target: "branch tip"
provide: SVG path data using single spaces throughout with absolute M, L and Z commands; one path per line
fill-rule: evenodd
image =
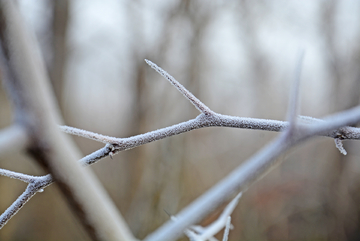
M 336 147 L 338 150 L 339 150 L 341 154 L 346 155 L 347 155 L 347 152 L 343 146 L 343 143 L 341 139 L 340 138 L 336 138 L 334 139 Z

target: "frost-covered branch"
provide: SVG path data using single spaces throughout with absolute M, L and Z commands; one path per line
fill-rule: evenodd
M 323 135 L 335 138 L 344 137 L 353 137 L 357 136 L 357 138 L 349 138 L 358 140 L 357 128 L 343 127 L 360 122 L 360 106 L 328 117 L 321 121 L 315 121 L 311 124 L 299 124 L 295 126 L 300 131 L 296 133 L 283 127 L 281 130 L 285 130 L 278 138 L 253 156 L 233 171 L 209 190 L 181 211 L 177 216 L 177 222 L 168 222 L 144 239 L 147 241 L 154 240 L 172 240 L 180 236 L 182 231 L 191 225 L 199 221 L 203 218 L 212 210 L 224 203 L 230 195 L 237 191 L 241 191 L 246 189 L 260 179 L 278 163 L 277 157 L 296 144 L 316 135 Z M 291 108 L 296 105 L 290 105 Z M 288 111 L 293 113 L 293 110 Z M 352 130 L 356 130 L 354 133 Z
M 197 129 L 208 127 L 228 127 L 272 131 L 282 131 L 289 128 L 289 123 L 299 122 L 303 125 L 317 123 L 322 123 L 321 119 L 303 116 L 299 116 L 299 121 L 297 121 L 298 117 L 298 99 L 301 65 L 303 60 L 304 52 L 301 52 L 296 68 L 294 82 L 291 94 L 291 99 L 289 105 L 289 112 L 288 114 L 289 122 L 275 120 L 240 117 L 219 114 L 212 111 L 183 86 L 165 71 L 149 60 L 145 60 L 148 64 L 173 84 L 195 107 L 199 109 L 202 113 L 194 119 L 171 126 L 142 134 L 126 138 L 119 138 L 111 137 L 72 127 L 64 126 L 59 126 L 63 132 L 110 144 L 113 150 L 106 152 L 105 149 L 99 152 L 101 157 L 115 154 L 121 151 L 127 150 L 155 141 Z M 330 137 L 338 140 L 335 145 L 339 148 L 339 133 L 341 133 L 341 140 L 350 139 L 360 139 L 360 129 L 352 127 L 344 127 L 336 131 L 328 130 L 317 134 Z M 90 157 L 82 161 L 84 164 L 93 164 L 102 158 L 94 159 Z M 338 149 L 344 154 L 343 149 Z
M 84 137 L 105 143 L 106 146 L 79 160 L 80 164 L 84 166 L 90 165 L 107 156 L 111 156 L 119 152 L 171 136 L 206 127 L 227 127 L 273 131 L 284 131 L 276 140 L 260 151 L 178 214 L 176 222 L 169 222 L 147 237 L 146 240 L 167 240 L 176 238 L 184 230 L 201 219 L 212 210 L 228 200 L 228 197 L 236 192 L 244 190 L 258 180 L 277 163 L 276 158 L 285 151 L 296 144 L 315 135 L 320 135 L 334 138 L 338 149 L 344 154 L 346 154 L 341 141 L 347 139 L 360 139 L 360 129 L 346 126 L 360 121 L 360 106 L 320 120 L 310 117 L 297 117 L 298 107 L 299 83 L 301 68 L 302 56 L 296 69 L 294 88 L 291 95 L 288 114 L 288 122 L 273 120 L 231 116 L 215 113 L 169 74 L 151 61 L 145 60 L 149 65 L 164 77 L 184 95 L 201 113 L 194 119 L 168 127 L 127 138 L 115 138 L 67 126 L 59 127 L 63 132 Z M 82 174 L 78 176 L 82 171 L 76 167 L 62 165 L 61 160 L 73 160 L 76 154 L 66 155 L 71 148 L 51 125 L 56 122 L 62 122 L 54 111 L 53 100 L 49 97 L 46 84 L 40 83 L 45 78 L 41 68 L 39 74 L 38 66 L 31 65 L 35 70 L 24 76 L 29 76 L 33 83 L 30 87 L 20 76 L 16 76 L 14 69 L 23 67 L 26 62 L 33 53 L 28 51 L 28 47 L 24 47 L 25 57 L 21 59 L 8 59 L 11 49 L 7 49 L 6 40 L 2 39 L 3 55 L 3 71 L 6 75 L 10 91 L 16 105 L 17 113 L 24 115 L 31 113 L 50 113 L 37 123 L 32 122 L 25 125 L 36 135 L 32 137 L 34 147 L 41 149 L 42 138 L 48 141 L 48 145 L 53 146 L 55 151 L 42 157 L 54 177 L 50 174 L 42 177 L 36 177 L 0 169 L 0 175 L 18 179 L 30 183 L 25 191 L 0 217 L 0 229 L 33 196 L 56 180 L 64 181 L 63 186 L 70 178 L 77 181 L 69 183 L 67 187 L 82 200 L 86 195 L 79 197 L 86 192 L 75 187 L 94 189 L 101 194 L 90 201 L 106 205 L 94 205 L 98 211 L 91 210 L 94 204 L 82 203 L 90 213 L 88 218 L 97 224 L 93 227 L 98 231 L 111 230 L 115 231 L 112 237 L 120 237 L 126 240 L 133 240 L 132 235 L 120 217 L 116 217 L 113 204 L 106 199 L 106 195 L 99 189 L 94 177 L 90 174 Z M 186 231 L 188 236 L 194 240 L 204 240 L 209 239 L 222 228 L 226 227 L 227 233 L 230 227 L 229 216 L 235 206 L 230 204 L 225 210 L 232 210 L 222 215 L 217 221 L 201 230 L 194 227 Z M 28 139 L 26 132 L 17 127 L 11 131 L 13 139 L 7 138 L 6 142 L 2 141 L 5 132 L 0 132 L 0 151 L 3 146 L 9 145 L 19 149 L 27 147 Z M 40 102 L 30 96 L 29 90 L 36 90 L 30 94 L 38 93 L 37 96 L 45 96 Z M 19 39 L 23 40 L 23 34 L 11 33 Z M 20 116 L 20 123 L 28 121 L 24 116 Z M 295 134 L 291 131 L 295 127 L 301 131 Z M 0 4 L 8 6 L 8 1 L 2 0 Z M 15 141 L 17 137 L 21 140 L 17 147 Z M 27 100 L 27 107 L 21 104 Z M 4 32 L 4 26 L 0 26 L 0 30 Z M 19 95 L 22 89 L 25 96 Z M 118 226 L 121 232 L 115 232 Z M 224 241 L 229 234 L 224 235 Z M 16 87 L 15 82 L 20 84 Z M 85 177 L 90 175 L 90 179 Z
M 3 169 L 0 168 L 0 174 L 1 176 L 5 176 L 11 178 L 20 180 L 24 182 L 29 183 L 34 182 L 36 179 L 36 177 L 34 176 L 20 173 L 7 170 Z
M 66 126 L 59 126 L 60 130 L 65 133 L 79 136 L 94 140 L 100 142 L 107 144 L 105 143 L 112 143 L 116 142 L 117 138 L 112 137 L 103 135 L 88 131 L 72 127 Z
M 154 69 L 166 79 L 174 86 L 178 89 L 178 91 L 184 95 L 197 109 L 204 114 L 207 115 L 213 114 L 213 112 L 204 104 L 189 91 L 182 85 L 173 77 L 164 70 L 158 66 L 154 63 L 146 59 L 145 60 L 145 61 L 148 65 Z
M 43 176 L 37 177 L 9 171 L 1 169 L 0 171 L 0 175 L 6 176 L 18 179 L 23 181 L 29 183 L 26 189 L 16 200 L 4 213 L 0 215 L 0 229 L 26 204 L 35 194 L 39 192 L 43 192 L 43 189 L 54 182 L 50 174 Z

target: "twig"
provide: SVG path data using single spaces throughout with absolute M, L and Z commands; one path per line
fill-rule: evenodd
M 150 67 L 154 69 L 165 78 L 174 86 L 178 89 L 178 91 L 184 95 L 200 112 L 206 115 L 210 115 L 214 113 L 204 104 L 189 91 L 174 78 L 164 70 L 158 66 L 154 63 L 146 59 L 145 60 L 145 61 Z
M 282 131 L 290 126 L 288 122 L 295 124 L 298 110 L 299 94 L 299 87 L 301 68 L 304 52 L 302 52 L 297 62 L 293 87 L 291 93 L 291 97 L 288 114 L 289 122 L 282 121 L 232 116 L 224 115 L 216 113 L 211 110 L 199 100 L 189 91 L 165 71 L 149 60 L 145 60 L 148 64 L 173 84 L 192 104 L 202 112 L 197 118 L 168 127 L 131 137 L 125 138 L 117 138 L 106 136 L 72 127 L 62 126 L 59 128 L 64 132 L 111 144 L 114 150 L 110 152 L 103 150 L 100 151 L 102 157 L 109 155 L 111 156 L 121 151 L 130 149 L 161 139 L 189 131 L 206 127 L 231 127 L 257 130 L 278 131 Z M 337 131 L 331 130 L 317 134 L 334 138 L 338 138 L 341 131 L 341 139 L 360 139 L 360 128 L 348 127 L 344 127 Z M 322 122 L 322 120 L 310 117 L 300 116 L 301 120 L 312 123 L 317 122 Z M 87 160 L 83 160 L 82 163 L 92 164 L 97 162 L 100 158 L 93 159 L 89 158 Z M 290 128 L 290 133 L 292 128 Z
M 60 130 L 65 133 L 79 136 L 94 140 L 100 142 L 107 144 L 105 143 L 111 143 L 116 142 L 117 138 L 112 137 L 104 135 L 99 134 L 92 132 L 76 128 L 67 126 L 59 126 Z
M 333 116 L 322 121 L 315 119 L 311 119 L 310 124 L 298 124 L 303 132 L 288 142 L 289 133 L 285 132 L 274 142 L 259 152 L 230 174 L 219 183 L 177 215 L 179 220 L 174 223 L 168 223 L 146 238 L 146 240 L 166 240 L 178 237 L 182 230 L 201 219 L 211 210 L 227 200 L 228 196 L 236 191 L 245 189 L 253 183 L 258 180 L 276 164 L 275 158 L 292 146 L 299 142 L 316 135 L 322 135 L 334 138 L 351 139 L 360 139 L 360 132 L 359 128 L 347 127 L 342 127 L 354 123 L 360 120 L 360 106 Z M 202 112 L 197 118 L 175 125 L 132 137 L 126 138 L 117 138 L 109 137 L 78 129 L 69 127 L 62 128 L 65 132 L 82 136 L 99 141 L 107 143 L 105 147 L 81 159 L 80 163 L 84 165 L 89 165 L 107 156 L 111 156 L 121 151 L 130 149 L 144 144 L 189 131 L 205 127 L 217 126 L 276 131 L 284 131 L 289 125 L 289 123 L 281 121 L 229 116 L 218 114 L 212 111 L 195 97 L 181 85 L 170 75 L 154 64 L 148 61 L 151 67 L 155 68 L 158 72 L 168 79 L 172 84 Z M 22 200 L 26 200 L 22 205 L 34 195 L 32 189 L 18 198 L 16 202 L 10 207 L 11 212 L 5 213 L 16 213 L 19 207 L 16 203 Z M 50 185 L 53 181 L 51 175 L 49 180 L 40 184 L 36 181 L 37 185 Z M 194 239 L 200 235 L 190 235 Z M 4 219 L 0 219 L 0 223 Z
M 7 170 L 3 169 L 0 168 L 0 175 L 3 176 L 9 177 L 11 178 L 20 180 L 24 182 L 29 183 L 34 182 L 36 179 L 36 177 L 34 176 L 24 174 Z
M 207 118 L 204 114 L 200 114 L 197 118 L 171 126 L 142 134 L 126 138 L 114 138 L 111 143 L 114 147 L 114 154 L 118 153 L 118 152 L 131 149 L 136 147 L 172 136 L 181 134 L 193 130 L 208 127 L 227 127 L 248 129 L 257 130 L 275 131 L 277 132 L 285 130 L 289 126 L 288 122 L 275 120 L 262 119 L 231 116 L 214 113 L 215 114 Z M 360 128 L 350 127 L 343 127 L 336 131 L 329 129 L 329 131 L 323 131 L 316 134 L 333 138 L 338 138 L 338 133 L 342 133 L 342 139 L 351 140 L 360 140 Z M 95 152 L 103 154 L 95 159 L 89 157 L 88 159 L 80 162 L 85 162 L 89 164 L 94 164 L 103 157 L 108 156 L 110 152 L 104 150 L 100 150 Z M 311 123 L 323 123 L 323 120 L 312 118 L 315 119 Z M 303 126 L 310 126 L 310 123 L 308 124 L 303 124 Z M 80 136 L 86 136 L 86 133 Z M 81 132 L 78 128 L 76 131 Z
M 277 157 L 288 149 L 296 144 L 322 132 L 330 131 L 341 127 L 347 125 L 353 124 L 360 121 L 360 108 L 358 107 L 332 116 L 329 121 L 327 117 L 325 122 L 312 124 L 306 127 L 302 126 L 303 131 L 289 142 L 286 133 L 282 133 L 280 137 L 257 153 L 243 164 L 237 168 L 217 184 L 181 211 L 177 216 L 177 222 L 168 222 L 144 239 L 147 241 L 164 240 L 171 240 L 181 236 L 181 231 L 205 217 L 209 211 L 217 207 L 226 201 L 227 197 L 236 191 L 240 191 L 245 189 L 258 180 L 275 166 Z
M 53 182 L 52 178 L 50 174 L 44 176 L 38 177 L 21 174 L 13 172 L 12 173 L 11 171 L 12 175 L 19 177 L 20 175 L 23 177 L 18 178 L 16 178 L 20 180 L 25 176 L 26 176 L 25 180 L 23 180 L 21 180 L 29 183 L 26 189 L 16 200 L 0 217 L 0 230 L 22 207 L 38 192 L 42 192 L 44 188 L 51 184 Z M 17 177 L 13 177 L 11 178 L 15 178 Z

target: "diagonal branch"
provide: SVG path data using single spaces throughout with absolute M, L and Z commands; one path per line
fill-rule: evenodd
M 343 126 L 360 122 L 360 106 L 332 116 L 328 118 L 324 122 L 312 124 L 309 126 L 300 126 L 303 130 L 289 141 L 286 133 L 282 133 L 277 139 L 257 153 L 233 171 L 226 177 L 182 210 L 177 216 L 177 222 L 167 222 L 154 232 L 145 238 L 146 241 L 165 240 L 171 240 L 175 239 L 181 235 L 182 230 L 204 218 L 209 212 L 219 206 L 227 200 L 229 196 L 235 192 L 244 190 L 260 179 L 276 165 L 280 162 L 275 159 L 291 147 L 321 132 L 329 131 L 340 128 Z
M 214 113 L 204 104 L 189 91 L 182 85 L 173 77 L 164 70 L 158 66 L 154 63 L 146 59 L 145 60 L 145 61 L 150 67 L 154 69 L 165 78 L 174 86 L 178 89 L 178 91 L 184 95 L 200 112 L 206 115 L 210 115 Z
M 296 123 L 298 114 L 299 91 L 301 68 L 304 56 L 304 50 L 300 54 L 295 70 L 295 77 L 290 97 L 288 116 L 289 122 L 273 120 L 252 118 L 223 115 L 214 112 L 207 107 L 190 92 L 165 71 L 149 60 L 145 60 L 148 64 L 173 84 L 184 96 L 190 100 L 193 105 L 203 112 L 197 118 L 168 127 L 131 137 L 125 138 L 119 138 L 111 137 L 72 127 L 62 126 L 60 128 L 63 132 L 80 136 L 105 143 L 111 144 L 114 150 L 105 154 L 112 156 L 120 151 L 127 150 L 145 144 L 171 136 L 180 134 L 189 131 L 210 126 L 229 127 L 249 129 L 273 131 L 282 131 L 288 128 L 290 135 Z M 342 153 L 344 153 L 340 147 L 339 142 L 345 139 L 360 139 L 360 129 L 352 127 L 343 127 L 341 130 L 324 132 L 319 134 L 337 139 L 337 146 Z M 322 120 L 310 117 L 299 116 L 303 123 L 307 124 L 317 122 L 321 122 Z M 93 164 L 99 159 L 86 161 L 89 164 Z
M 112 143 L 116 142 L 118 138 L 111 137 L 109 136 L 103 135 L 88 131 L 72 127 L 66 126 L 59 126 L 60 130 L 65 133 L 80 136 L 89 139 L 104 143 Z

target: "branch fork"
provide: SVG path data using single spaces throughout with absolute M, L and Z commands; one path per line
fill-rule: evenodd
M 204 235 L 203 231 L 197 232 L 194 227 L 187 229 L 191 224 L 195 223 L 205 216 L 208 212 L 226 201 L 227 197 L 235 191 L 244 190 L 260 178 L 276 164 L 276 157 L 297 143 L 316 135 L 322 135 L 334 138 L 336 146 L 342 154 L 346 155 L 346 151 L 343 147 L 342 140 L 349 139 L 360 139 L 360 128 L 345 126 L 360 121 L 360 107 L 354 108 L 332 116 L 324 120 L 317 119 L 310 117 L 303 117 L 298 115 L 299 105 L 299 86 L 302 60 L 304 54 L 302 53 L 299 58 L 288 108 L 288 122 L 222 115 L 213 111 L 198 99 L 189 91 L 169 74 L 151 61 L 145 60 L 149 65 L 164 77 L 200 111 L 199 115 L 194 119 L 168 127 L 135 136 L 124 138 L 117 138 L 103 135 L 67 126 L 59 126 L 60 130 L 66 133 L 83 137 L 104 143 L 104 147 L 79 160 L 80 164 L 87 166 L 95 163 L 106 156 L 112 157 L 119 152 L 137 147 L 151 142 L 197 129 L 214 126 L 253 129 L 273 131 L 283 131 L 279 138 L 259 152 L 242 165 L 236 169 L 220 182 L 178 214 L 175 222 L 165 224 L 156 231 L 148 236 L 144 240 L 166 240 L 178 237 L 178 232 L 184 230 L 192 240 L 201 240 L 212 239 L 211 235 Z M 32 176 L 0 169 L 0 175 L 18 179 L 29 184 L 25 191 L 0 217 L 0 229 L 11 219 L 30 198 L 54 182 L 53 178 L 50 174 L 39 177 Z M 226 241 L 231 224 L 230 213 L 222 221 L 222 228 L 226 226 L 224 238 Z M 209 225 L 204 229 L 213 230 Z M 298 119 L 308 123 L 298 123 Z

